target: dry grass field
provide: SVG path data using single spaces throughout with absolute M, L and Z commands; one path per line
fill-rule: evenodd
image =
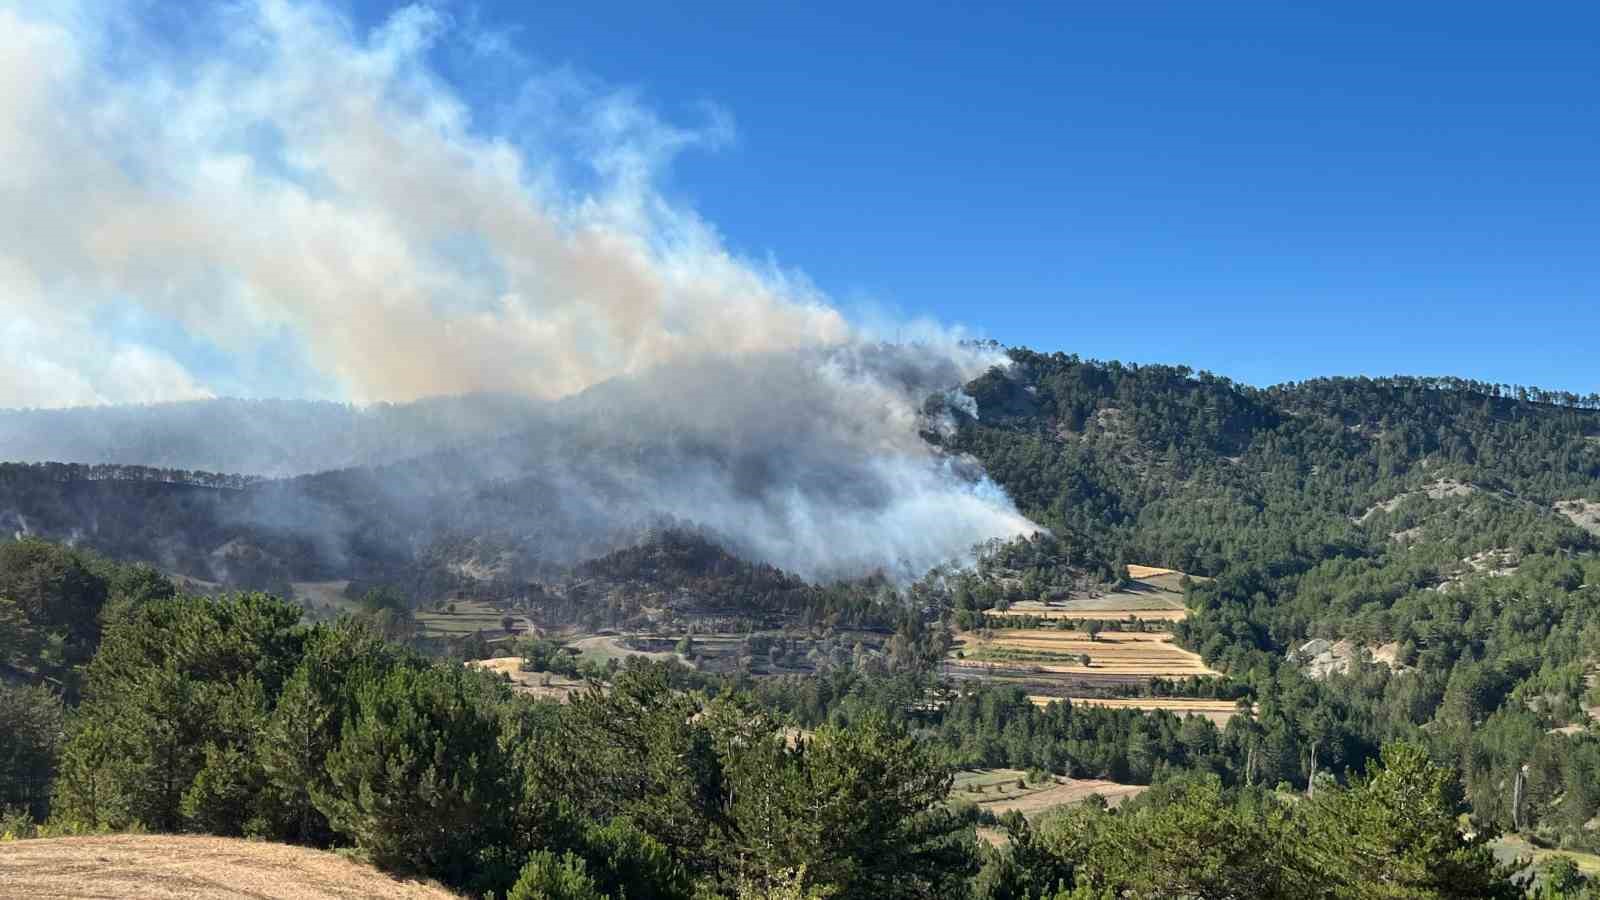
M 959 667 L 985 669 L 1020 669 L 1033 674 L 1059 674 L 1076 676 L 1080 679 L 1101 676 L 1163 677 L 1172 678 L 1219 674 L 1204 664 L 1199 656 L 1176 645 L 1170 634 L 1145 632 L 1102 632 L 1094 641 L 1084 632 L 1048 629 L 1002 629 L 989 632 L 968 632 L 958 638 L 952 651 L 962 655 L 951 664 Z
M 1149 786 L 1124 784 L 1098 779 L 1075 779 L 1059 778 L 1056 784 L 1043 789 L 1007 798 L 980 803 L 981 807 L 999 816 L 1013 810 L 1021 812 L 1025 817 L 1032 818 L 1055 808 L 1082 802 L 1094 794 L 1103 797 L 1109 805 L 1114 806 L 1147 790 Z
M 1163 576 L 1177 576 L 1181 577 L 1183 573 L 1172 569 L 1132 564 L 1128 564 L 1127 569 L 1128 577 L 1135 580 Z
M 60 900 L 87 898 L 118 898 L 122 900 L 238 900 L 272 898 L 287 900 L 349 900 L 353 898 L 399 898 L 403 900 L 454 900 L 458 896 L 437 886 L 397 880 L 372 868 L 331 853 L 286 845 L 210 837 L 154 835 L 111 835 L 0 842 L 0 897 Z
M 1077 604 L 1081 601 L 1070 601 L 1066 604 L 1050 605 L 1028 601 L 1014 604 L 1004 612 L 989 610 L 986 615 L 996 617 L 1019 618 L 1031 617 L 1046 620 L 1071 620 L 1075 621 L 1094 620 L 1132 620 L 1144 622 L 1175 622 L 1185 620 L 1188 610 L 1177 608 L 1161 607 L 1146 609 L 1128 609 L 1126 603 L 1112 599 L 1109 603 L 1117 608 L 1107 609 L 1090 609 Z
M 623 635 L 609 634 L 600 634 L 568 641 L 567 645 L 577 651 L 582 658 L 604 664 L 608 659 L 615 658 L 621 660 L 631 656 L 639 656 L 658 660 L 679 658 L 675 652 L 647 652 L 630 648 L 622 644 Z
M 1113 807 L 1146 790 L 1147 786 L 1125 784 L 1097 779 L 1073 779 L 1057 776 L 1043 782 L 1025 782 L 1025 772 L 1014 769 L 980 769 L 961 772 L 956 776 L 951 793 L 952 800 L 967 800 L 998 816 L 1014 810 L 1031 819 L 1049 810 L 1084 801 L 1092 795 L 1100 795 Z
M 359 609 L 359 603 L 346 597 L 345 591 L 350 583 L 346 580 L 315 582 L 292 582 L 291 586 L 296 600 L 305 605 L 314 606 L 328 606 L 343 612 L 353 612 Z
M 456 611 L 452 613 L 429 610 L 416 612 L 415 619 L 425 635 L 459 637 L 481 631 L 487 639 L 506 635 L 500 620 L 506 614 L 489 603 L 467 600 L 454 602 Z
M 1132 619 L 1149 622 L 1169 622 L 1182 620 L 1188 615 L 1183 599 L 1183 573 L 1168 569 L 1144 566 L 1130 565 L 1128 569 L 1130 582 L 1120 589 L 1102 594 L 1075 596 L 1062 601 L 1048 602 L 1033 600 L 1014 603 L 1004 612 L 991 610 L 988 615 L 1010 617 L 1034 617 L 1053 620 L 1080 620 L 1087 619 L 1120 620 Z
M 1558 856 L 1571 859 L 1584 875 L 1592 879 L 1600 875 L 1600 855 L 1565 849 L 1553 849 L 1537 846 L 1520 834 L 1506 834 L 1489 843 L 1499 863 L 1511 864 L 1532 859 L 1534 868 L 1541 868 Z
M 1069 700 L 1073 705 L 1150 710 L 1165 710 L 1180 716 L 1197 715 L 1208 719 L 1219 728 L 1224 727 L 1231 718 L 1239 713 L 1236 702 L 1226 700 L 1156 697 L 1113 698 L 1064 697 L 1033 695 L 1029 698 L 1037 705 L 1042 707 L 1064 699 Z
M 570 695 L 581 690 L 586 685 L 583 681 L 549 673 L 526 672 L 521 669 L 521 657 L 504 657 L 486 660 L 468 661 L 467 665 L 506 676 L 510 680 L 513 690 L 533 696 L 561 701 L 565 701 Z
M 1059 630 L 1059 625 L 1097 621 L 1127 623 L 1129 627 L 1157 627 L 1186 618 L 1182 582 L 1188 576 L 1169 568 L 1129 565 L 1130 583 L 1111 593 L 1076 596 L 1063 601 L 1025 601 L 1012 604 L 1006 612 L 989 611 L 991 624 L 997 619 L 1033 617 L 1054 622 L 1054 627 L 982 629 L 961 634 L 943 666 L 947 677 L 1016 685 L 1033 694 L 1051 697 L 1099 696 L 1118 688 L 1143 686 L 1153 678 L 1181 678 L 1219 675 L 1196 654 L 1179 647 L 1168 632 L 1102 631 L 1091 641 L 1080 623 L 1071 631 Z M 1218 710 L 1195 710 L 1216 720 Z

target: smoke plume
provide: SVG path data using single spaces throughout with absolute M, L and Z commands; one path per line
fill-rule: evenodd
M 491 392 L 562 401 L 547 428 L 666 449 L 611 479 L 627 484 L 626 505 L 706 524 L 772 561 L 812 573 L 935 564 L 984 539 L 1032 529 L 972 465 L 937 455 L 918 436 L 924 399 L 956 387 L 997 360 L 943 338 L 903 348 L 875 345 L 798 274 L 729 254 L 712 228 L 657 188 L 674 154 L 731 141 L 730 117 L 710 106 L 697 126 L 667 123 L 632 96 L 571 72 L 535 72 L 500 37 L 427 6 L 404 7 L 368 33 L 318 3 L 250 0 L 170 31 L 139 18 L 146 6 L 0 7 L 0 203 L 0 287 L 9 320 L 0 327 L 0 406 L 46 407 L 285 394 L 365 403 Z M 447 56 L 499 74 L 496 101 L 469 103 L 438 71 Z

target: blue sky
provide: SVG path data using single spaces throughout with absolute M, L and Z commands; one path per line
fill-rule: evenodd
M 0 407 L 158 401 L 229 394 L 376 401 L 494 389 L 558 397 L 614 377 L 711 355 L 828 346 L 878 333 L 926 337 L 928 319 L 1002 342 L 1099 358 L 1191 364 L 1258 385 L 1334 374 L 1445 374 L 1587 392 L 1600 390 L 1591 348 L 1600 326 L 1600 94 L 1600 6 L 1330 3 L 825 4 L 250 0 L 181 9 L 143 1 L 0 2 L 0 87 L 0 206 L 31 214 L 0 219 Z
M 667 119 L 695 121 L 709 102 L 732 116 L 737 138 L 718 149 L 682 153 L 665 174 L 663 190 L 713 223 L 733 251 L 799 268 L 841 304 L 877 303 L 906 315 L 929 315 L 1002 341 L 1099 357 L 1190 363 L 1258 384 L 1325 374 L 1445 373 L 1587 391 L 1600 389 L 1591 349 L 1600 327 L 1600 60 L 1600 8 L 1590 4 L 1018 3 L 987 11 L 975 4 L 487 3 L 446 9 L 497 33 L 523 57 L 630 89 Z M 464 95 L 490 110 L 498 89 L 494 67 L 443 56 L 440 64 Z M 375 24 L 393 5 L 358 6 L 357 18 Z

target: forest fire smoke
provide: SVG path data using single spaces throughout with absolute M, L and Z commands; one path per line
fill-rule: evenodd
M 695 444 L 678 470 L 641 467 L 627 477 L 641 505 L 737 535 L 765 559 L 811 573 L 934 564 L 984 539 L 1032 530 L 991 482 L 932 451 L 917 435 L 921 401 L 975 376 L 997 360 L 943 337 L 910 347 L 877 346 L 798 274 L 737 258 L 702 219 L 664 197 L 656 183 L 675 153 L 731 140 L 729 117 L 711 108 L 697 128 L 666 123 L 632 97 L 567 72 L 535 73 L 503 41 L 427 7 L 405 8 L 368 34 L 320 4 L 258 0 L 192 24 L 181 38 L 154 37 L 98 5 L 0 13 L 1 148 L 7 161 L 0 202 L 29 213 L 0 221 L 0 286 L 13 320 L 0 334 L 0 350 L 18 363 L 0 374 L 0 405 L 56 406 L 289 393 L 364 402 L 489 392 L 562 399 L 564 428 Z M 459 95 L 436 64 L 453 53 L 518 74 L 491 115 Z

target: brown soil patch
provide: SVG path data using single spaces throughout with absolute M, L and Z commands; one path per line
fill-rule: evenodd
M 210 837 L 154 835 L 110 835 L 30 840 L 0 843 L 0 897 L 46 898 L 124 898 L 128 900 L 238 900 L 268 898 L 290 900 L 347 900 L 351 898 L 409 898 L 413 900 L 456 900 L 457 896 L 437 886 L 399 880 L 332 853 L 286 845 Z

